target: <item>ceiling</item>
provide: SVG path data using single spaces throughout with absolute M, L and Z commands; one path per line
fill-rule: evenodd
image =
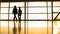
M 51 0 L 0 0 L 0 2 L 20 2 L 31 1 L 31 2 L 34 1 L 53 1 Z M 52 0 L 55 1 L 60 1 L 60 0 Z

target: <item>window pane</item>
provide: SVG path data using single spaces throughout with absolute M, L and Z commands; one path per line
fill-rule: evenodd
M 8 19 L 8 14 L 1 14 L 1 19 L 5 19 L 3 20 Z
M 48 19 L 51 20 L 52 18 L 52 14 L 48 14 Z
M 12 13 L 13 9 L 14 8 L 10 8 L 10 13 Z M 24 12 L 24 8 L 21 8 L 22 12 L 23 14 Z M 18 7 L 17 10 L 19 9 Z
M 53 14 L 53 18 L 55 18 L 57 16 L 57 18 L 56 19 L 60 19 L 60 14 L 58 15 L 58 13 L 57 14 Z M 58 16 L 57 15 L 58 15 Z
M 53 19 L 59 14 L 57 13 L 55 14 L 53 14 Z M 57 19 L 57 18 L 56 17 L 56 19 Z
M 47 19 L 47 14 L 28 14 L 28 19 L 42 19 L 40 20 L 44 19 Z M 45 17 L 44 18 L 44 16 L 45 16 Z
M 52 7 L 48 7 L 48 13 L 52 13 L 51 8 Z
M 55 1 L 57 2 L 53 2 L 53 6 L 60 6 L 60 1 Z
M 8 21 L 1 21 L 1 34 L 8 34 Z
M 60 12 L 60 7 L 53 7 L 53 12 Z
M 46 6 L 46 2 L 28 2 L 28 6 Z
M 1 13 L 8 13 L 8 8 L 1 8 Z
M 55 19 L 60 19 L 60 13 L 57 18 Z
M 47 13 L 47 8 L 28 8 L 28 13 Z
M 14 17 L 13 13 L 12 15 L 11 13 L 9 16 L 9 19 L 13 19 Z M 24 14 L 22 14 L 21 17 L 21 19 L 24 19 Z M 18 15 L 16 15 L 16 16 L 18 20 Z
M 48 2 L 48 6 L 51 6 L 51 2 Z
M 47 34 L 47 21 L 28 21 L 28 34 Z
M 1 2 L 1 7 L 9 7 L 9 3 L 7 2 Z
M 11 2 L 10 5 L 10 7 L 14 7 L 16 5 L 18 7 L 22 7 L 23 6 L 24 8 L 24 2 Z

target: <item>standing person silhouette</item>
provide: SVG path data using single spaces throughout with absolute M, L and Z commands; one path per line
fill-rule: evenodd
M 21 7 L 19 7 L 18 16 L 19 22 L 21 19 L 21 13 L 22 15 Z
M 19 7 L 18 16 L 19 21 L 18 25 L 18 29 L 19 33 L 20 34 L 21 30 L 21 13 L 22 15 L 21 7 Z
M 17 15 L 17 10 L 16 6 L 14 6 L 12 14 L 13 12 L 14 16 L 13 20 L 16 20 L 17 22 L 16 13 Z

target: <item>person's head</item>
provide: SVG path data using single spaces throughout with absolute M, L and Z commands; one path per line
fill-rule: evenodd
M 20 6 L 19 9 L 21 8 Z
M 13 7 L 16 8 L 16 5 Z

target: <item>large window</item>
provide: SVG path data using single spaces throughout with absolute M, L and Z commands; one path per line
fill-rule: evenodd
M 53 6 L 52 6 L 52 2 L 49 1 L 49 2 L 45 2 L 45 1 L 42 2 L 42 1 L 39 1 L 39 2 L 26 2 L 26 3 L 25 2 L 2 2 L 0 3 L 1 6 L 0 6 L 0 34 L 13 34 L 14 21 L 13 21 L 13 17 L 15 16 L 12 14 L 12 11 L 15 5 L 17 6 L 17 10 L 18 8 L 21 7 L 21 10 L 22 10 L 22 16 L 21 16 L 21 32 L 20 32 L 21 34 L 52 34 L 53 33 L 53 34 L 59 34 L 59 31 L 60 31 L 60 23 L 59 23 L 59 18 L 58 17 L 60 16 L 58 14 L 60 12 L 60 5 L 59 4 L 60 4 L 60 2 L 53 2 Z M 17 26 L 18 24 L 17 23 L 19 23 L 19 20 L 17 20 L 17 22 L 16 22 L 16 28 L 18 28 L 18 26 Z M 17 19 L 18 19 L 18 14 L 16 16 L 17 16 Z M 58 15 L 58 17 L 55 19 L 55 18 Z M 52 11 L 52 7 L 53 7 L 53 11 Z M 17 31 L 17 34 L 18 34 L 18 31 Z M 53 21 L 52 18 L 53 18 Z M 52 12 L 54 12 L 52 13 Z M 54 19 L 55 19 L 55 20 Z

